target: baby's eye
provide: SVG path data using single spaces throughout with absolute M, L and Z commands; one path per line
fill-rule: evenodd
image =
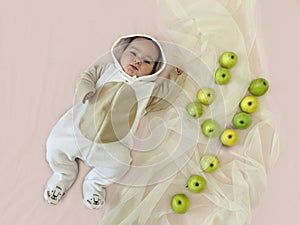
M 151 64 L 151 61 L 147 60 L 144 60 L 144 63 L 149 64 Z
M 131 51 L 130 53 L 134 56 L 138 55 L 134 52 L 132 51 Z

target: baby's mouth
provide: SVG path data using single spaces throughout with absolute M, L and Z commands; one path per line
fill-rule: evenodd
M 130 65 L 130 66 L 133 70 L 138 71 L 138 69 L 135 65 L 131 64 Z

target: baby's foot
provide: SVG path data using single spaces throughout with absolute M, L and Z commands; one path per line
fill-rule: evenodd
M 84 201 L 85 204 L 88 208 L 93 209 L 98 209 L 104 205 L 105 203 L 105 189 L 103 188 L 101 192 L 102 193 L 94 193 L 90 195 L 87 195 L 87 196 Z
M 44 193 L 44 197 L 46 201 L 50 204 L 54 204 L 56 205 L 64 194 L 64 188 L 58 185 L 57 185 L 52 189 L 47 188 Z

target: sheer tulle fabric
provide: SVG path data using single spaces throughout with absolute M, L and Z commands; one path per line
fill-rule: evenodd
M 119 224 L 124 225 L 177 225 L 186 224 L 219 225 L 223 224 L 242 225 L 250 223 L 252 210 L 259 202 L 266 189 L 266 178 L 268 171 L 276 161 L 278 154 L 278 140 L 272 124 L 272 116 L 267 108 L 267 95 L 259 97 L 260 109 L 253 114 L 253 125 L 246 130 L 239 131 L 241 137 L 238 145 L 228 148 L 220 145 L 218 139 L 209 140 L 201 134 L 200 125 L 203 120 L 214 117 L 221 124 L 222 128 L 231 126 L 231 120 L 235 112 L 239 110 L 239 102 L 247 93 L 247 89 L 251 80 L 260 76 L 264 76 L 264 70 L 258 41 L 255 17 L 255 1 L 251 0 L 215 0 L 159 0 L 158 4 L 162 15 L 164 27 L 168 33 L 172 43 L 178 47 L 177 57 L 169 57 L 169 63 L 182 68 L 189 76 L 182 93 L 172 107 L 165 110 L 147 114 L 141 122 L 136 135 L 142 139 L 146 139 L 161 131 L 163 139 L 152 151 L 133 151 L 134 169 L 122 180 L 108 189 L 109 195 L 106 213 L 100 224 L 105 225 Z M 206 107 L 203 115 L 200 120 L 190 119 L 185 113 L 185 107 L 188 102 L 196 99 L 196 93 L 198 89 L 205 86 L 215 87 L 218 97 L 212 107 Z M 232 79 L 229 84 L 221 86 L 214 85 L 212 74 L 218 66 L 218 58 L 223 51 L 235 51 L 239 56 L 239 63 L 231 69 Z M 200 168 L 199 163 L 201 156 L 208 152 L 217 154 L 220 161 L 220 168 L 214 173 L 203 173 Z M 170 202 L 173 195 L 179 193 L 185 193 L 190 199 L 190 210 L 185 214 L 181 215 L 173 213 Z M 207 187 L 202 194 L 194 194 L 188 191 L 186 187 L 187 180 L 191 174 L 201 174 L 207 181 Z M 143 149 L 143 140 L 136 148 Z M 165 48 L 170 48 L 170 44 L 165 44 Z M 172 158 L 169 162 L 163 161 Z

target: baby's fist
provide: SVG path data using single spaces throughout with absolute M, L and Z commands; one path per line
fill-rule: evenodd
M 85 96 L 83 100 L 83 103 L 86 103 L 84 102 L 94 96 L 94 92 L 88 92 Z

